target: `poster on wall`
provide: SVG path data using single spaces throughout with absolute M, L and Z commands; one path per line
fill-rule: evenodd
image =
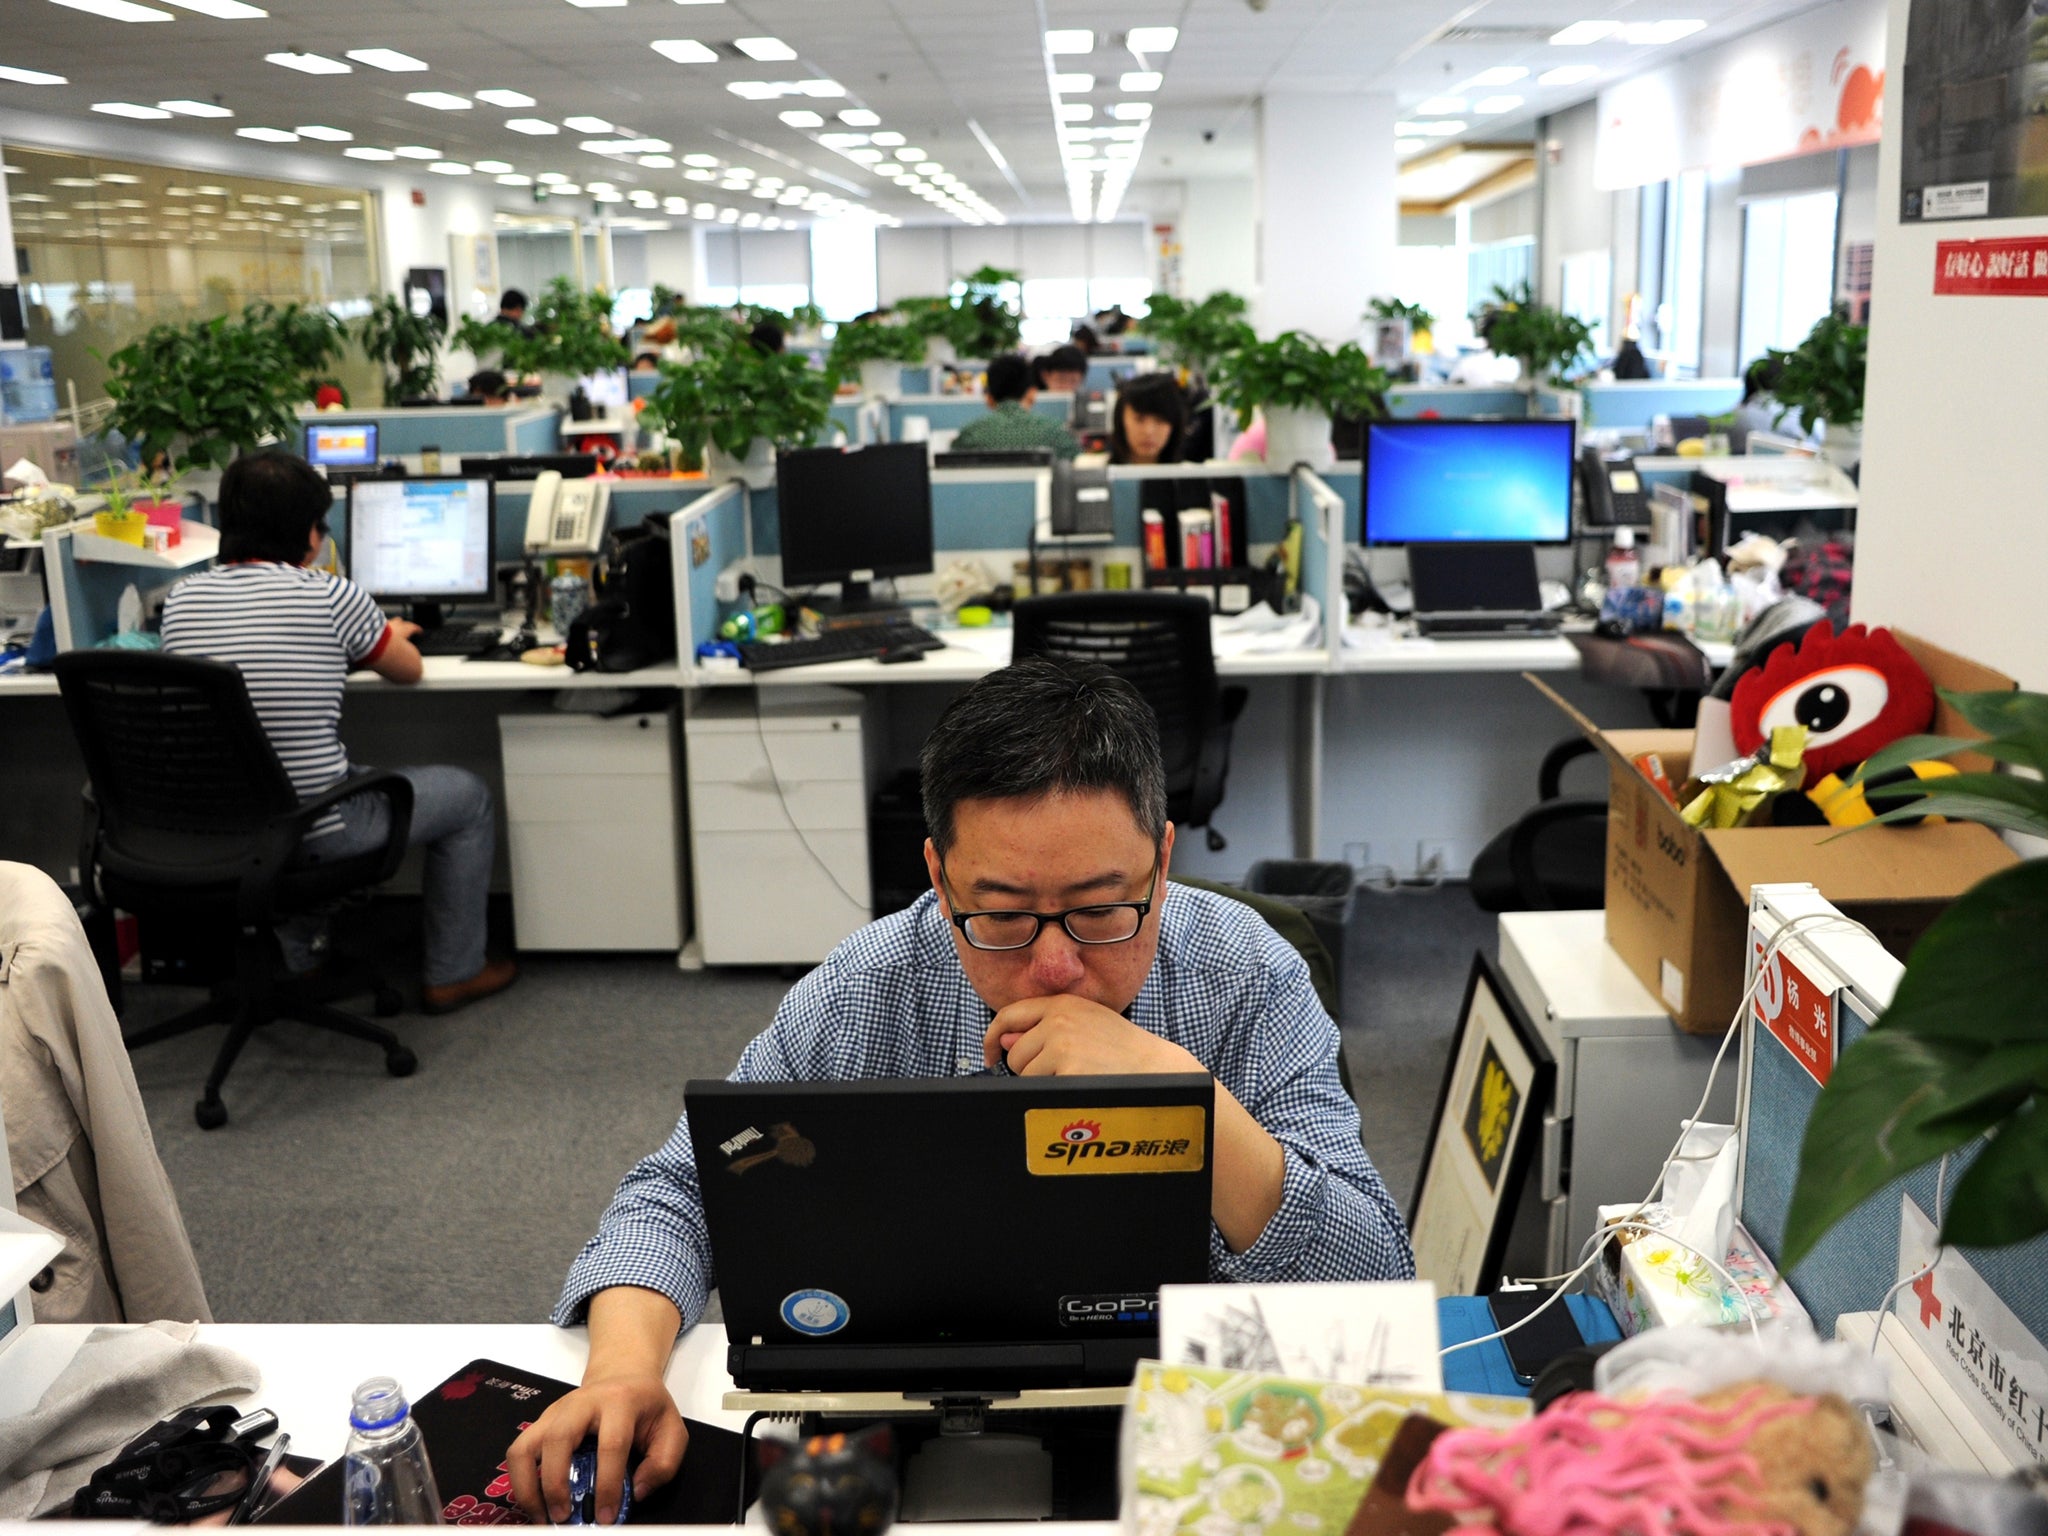
M 1903 73 L 1901 216 L 1907 222 L 2048 216 L 2048 14 L 2030 0 L 1912 0 Z
M 1668 180 L 1687 170 L 1727 170 L 1828 150 L 1876 144 L 1882 129 L 1887 21 L 1886 0 L 1839 0 L 1601 91 L 1595 155 L 1595 186 L 1615 190 Z

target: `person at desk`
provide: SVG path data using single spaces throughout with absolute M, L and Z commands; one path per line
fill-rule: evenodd
M 467 382 L 467 395 L 487 407 L 502 407 L 511 403 L 511 391 L 508 379 L 504 373 L 495 369 L 482 369 L 471 375 Z
M 954 452 L 992 452 L 1050 448 L 1061 458 L 1073 458 L 1079 453 L 1079 443 L 1068 429 L 1053 420 L 1035 415 L 1031 408 L 1037 394 L 1030 363 L 1021 355 L 1012 353 L 992 358 L 987 371 L 985 394 L 990 413 L 959 430 L 952 445 Z
M 528 306 L 528 298 L 521 290 L 510 288 L 505 290 L 501 296 L 499 312 L 493 319 L 491 324 L 505 326 L 516 331 L 523 336 L 531 336 L 534 330 L 524 321 Z
M 1109 446 L 1112 465 L 1159 465 L 1185 462 L 1189 430 L 1187 397 L 1171 373 L 1156 372 L 1131 376 L 1118 387 Z M 1150 479 L 1140 482 L 1140 508 L 1170 515 L 1180 512 L 1211 509 L 1216 494 L 1228 499 L 1242 527 L 1248 493 L 1244 479 L 1234 477 L 1203 479 Z M 1223 553 L 1220 564 L 1234 564 L 1237 536 L 1232 537 L 1233 550 Z
M 1034 361 L 1033 370 L 1038 390 L 1049 393 L 1077 393 L 1085 388 L 1087 376 L 1088 358 L 1078 346 L 1068 343 L 1055 348 L 1044 356 Z
M 304 459 L 273 451 L 242 457 L 229 466 L 220 483 L 220 564 L 178 582 L 165 601 L 162 623 L 163 650 L 229 662 L 242 673 L 258 717 L 300 799 L 314 799 L 352 773 L 339 729 L 345 674 L 362 667 L 396 684 L 418 683 L 425 663 L 410 639 L 419 626 L 385 617 L 369 594 L 352 581 L 308 568 L 326 539 L 332 489 Z M 482 779 L 463 768 L 433 765 L 396 769 L 412 783 L 415 797 L 407 845 L 425 848 L 423 1005 L 428 1013 L 448 1013 L 506 988 L 518 975 L 514 962 L 486 960 L 486 905 L 496 840 L 492 796 Z M 297 858 L 305 863 L 355 855 L 383 846 L 389 840 L 388 802 L 374 794 L 345 801 L 311 829 Z M 323 917 L 293 919 L 277 931 L 287 967 L 297 975 L 318 969 L 327 944 Z
M 1751 363 L 1744 374 L 1745 396 L 1735 410 L 1729 432 L 1731 450 L 1738 455 L 1746 453 L 1750 435 L 1755 432 L 1777 433 L 1787 431 L 1779 424 L 1787 409 L 1775 398 L 1774 391 L 1782 376 L 1783 366 L 1777 359 L 1767 355 Z M 1799 436 L 1796 428 L 1787 435 Z
M 1413 1274 L 1404 1222 L 1360 1144 L 1358 1113 L 1339 1083 L 1337 1030 L 1318 1002 L 1304 960 L 1247 907 L 1222 896 L 1167 884 L 1174 847 L 1156 717 L 1135 688 L 1103 669 L 1033 658 L 984 677 L 947 707 L 921 752 L 930 890 L 905 910 L 859 929 L 790 992 L 769 1027 L 742 1052 L 735 1080 L 1213 1072 L 1216 1082 L 1210 1271 L 1214 1278 L 1239 1281 L 1392 1279 Z M 588 1318 L 590 1353 L 581 1388 L 554 1404 L 509 1449 L 513 1495 L 533 1518 L 565 1516 L 568 1456 L 590 1434 L 599 1440 L 599 1520 L 611 1520 L 630 1449 L 642 1453 L 634 1491 L 646 1494 L 675 1475 L 687 1437 L 662 1375 L 679 1330 L 697 1322 L 714 1280 L 688 1126 L 681 1122 L 664 1147 L 631 1171 L 569 1274 L 552 1317 L 564 1327 Z

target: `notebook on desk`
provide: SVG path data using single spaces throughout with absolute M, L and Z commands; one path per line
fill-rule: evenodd
M 1417 633 L 1434 638 L 1548 637 L 1558 632 L 1558 616 L 1543 611 L 1535 547 L 1527 543 L 1410 544 L 1408 556 Z
M 685 1101 L 736 1381 L 742 1389 L 816 1391 L 1063 1388 L 1128 1384 L 1138 1361 L 1157 1349 L 1159 1285 L 1208 1279 L 1214 1083 L 1205 1073 L 1095 1078 L 972 1078 L 771 1084 L 691 1081 Z
M 420 1429 L 443 1501 L 445 1524 L 527 1524 L 512 1499 L 506 1452 L 519 1433 L 572 1388 L 571 1384 L 480 1358 L 411 1400 L 411 1414 Z M 744 1476 L 749 1498 L 756 1480 L 739 1434 L 686 1418 L 689 1440 L 681 1472 L 668 1485 L 634 1504 L 629 1523 L 730 1525 L 739 1503 Z M 338 1457 L 259 1516 L 256 1523 L 333 1526 L 343 1521 L 343 1464 Z M 337 1402 L 337 1415 L 346 1416 L 346 1397 Z

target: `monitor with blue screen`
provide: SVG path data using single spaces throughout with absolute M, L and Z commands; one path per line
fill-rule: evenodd
M 1576 424 L 1568 420 L 1474 421 L 1400 420 L 1370 422 L 1364 447 L 1364 530 L 1367 543 L 1560 543 L 1570 539 Z
M 304 429 L 305 457 L 313 465 L 332 468 L 372 468 L 378 464 L 378 423 L 372 422 L 316 423 L 307 423 Z

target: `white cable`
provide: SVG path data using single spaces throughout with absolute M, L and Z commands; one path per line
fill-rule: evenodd
M 1902 1278 L 1887 1290 L 1877 1310 L 1870 1347 L 1870 1358 L 1876 1360 L 1883 1322 L 1898 1294 L 1933 1272 L 1945 1250 L 1939 1236 L 1946 1200 L 1946 1183 L 1950 1154 L 1942 1154 L 1938 1170 L 1934 1218 L 1937 1240 L 1933 1254 L 1926 1265 L 1912 1275 Z
M 1728 1044 L 1738 1036 L 1767 966 L 1794 935 L 1809 928 L 1834 925 L 1860 932 L 1875 942 L 1882 943 L 1868 927 L 1833 910 L 1806 914 L 1783 922 L 1758 959 L 1755 976 L 1749 981 L 1712 1064 L 1702 1096 L 1690 1120 L 1682 1123 L 1681 1131 L 1650 1189 L 1631 1216 L 1602 1224 L 1586 1241 L 1596 1245 L 1593 1254 L 1566 1275 L 1545 1277 L 1532 1283 L 1557 1283 L 1551 1297 L 1523 1318 L 1501 1330 L 1440 1349 L 1440 1356 L 1500 1339 L 1533 1321 L 1566 1294 L 1566 1288 L 1593 1267 L 1610 1243 L 1626 1229 L 1655 1234 L 1701 1259 L 1743 1302 L 1751 1333 L 1760 1343 L 1761 1337 L 1754 1302 L 1735 1282 L 1721 1263 L 1681 1240 L 1634 1219 L 1658 1197 L 1671 1164 L 1680 1159 L 1687 1126 L 1699 1123 L 1706 1112 Z

